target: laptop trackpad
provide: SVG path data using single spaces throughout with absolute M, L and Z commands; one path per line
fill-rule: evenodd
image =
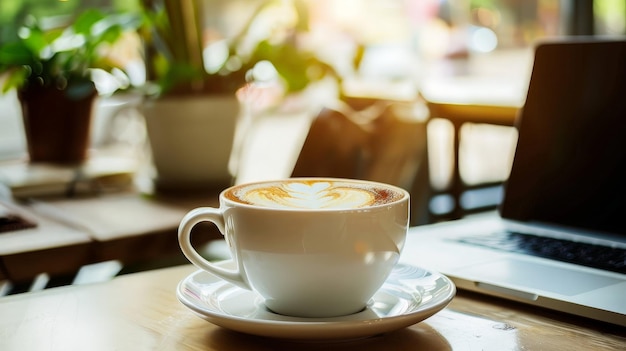
M 576 295 L 614 284 L 620 283 L 624 280 L 604 276 L 596 275 L 587 272 L 544 264 L 536 263 L 513 259 L 505 259 L 478 265 L 472 266 L 462 270 L 460 275 L 464 276 L 469 274 L 471 279 L 478 280 L 496 285 L 497 283 L 548 291 L 559 294 L 571 296 Z

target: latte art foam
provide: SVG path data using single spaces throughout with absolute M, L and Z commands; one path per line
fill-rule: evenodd
M 343 209 L 368 207 L 392 202 L 402 197 L 402 193 L 386 188 L 369 186 L 359 183 L 322 180 L 290 180 L 285 182 L 266 183 L 237 187 L 228 192 L 225 196 L 239 202 L 271 208 L 327 209 Z

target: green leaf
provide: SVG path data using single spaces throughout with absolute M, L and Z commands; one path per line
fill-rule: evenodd
M 24 42 L 13 42 L 0 46 L 0 67 L 5 66 L 9 67 L 13 66 L 30 64 L 34 59 L 34 54 Z
M 13 88 L 20 88 L 24 83 L 26 79 L 28 72 L 26 69 L 20 68 L 19 69 L 15 69 L 9 72 L 3 85 L 2 89 L 2 93 L 6 93 Z
M 94 25 L 105 18 L 105 15 L 100 11 L 96 9 L 88 9 L 79 16 L 75 21 L 72 27 L 74 31 L 78 34 L 82 34 L 90 37 Z
M 307 73 L 309 69 L 316 61 L 311 53 L 299 51 L 296 47 L 288 43 L 280 45 L 273 45 L 266 41 L 262 41 L 257 45 L 254 55 L 255 59 L 260 60 L 267 60 L 272 62 L 280 76 L 284 79 L 288 92 L 296 92 L 305 89 L 311 81 Z
M 39 28 L 31 29 L 29 34 L 26 38 L 22 38 L 24 43 L 33 53 L 37 55 L 49 44 L 46 39 L 43 32 Z
M 43 33 L 45 41 L 49 44 L 51 44 L 63 34 L 65 30 L 64 28 L 56 28 L 43 32 Z
M 115 25 L 108 28 L 103 32 L 101 34 L 98 43 L 105 42 L 111 44 L 118 40 L 122 34 L 124 32 L 123 31 L 122 27 L 118 25 Z

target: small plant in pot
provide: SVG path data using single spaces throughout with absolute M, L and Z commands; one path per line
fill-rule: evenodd
M 106 14 L 95 9 L 85 11 L 69 24 L 55 28 L 43 28 L 35 18 L 29 17 L 24 25 L 17 30 L 15 37 L 0 44 L 0 74 L 4 75 L 3 93 L 15 88 L 22 108 L 23 119 L 30 162 L 47 162 L 61 164 L 79 164 L 86 160 L 92 111 L 98 94 L 92 75 L 93 71 L 97 69 L 112 73 L 120 73 L 118 77 L 124 77 L 123 72 L 109 56 L 109 50 L 126 30 L 134 30 L 138 24 L 137 19 L 131 15 L 121 14 Z
M 259 62 L 270 63 L 284 83 L 286 93 L 303 90 L 309 82 L 322 77 L 325 73 L 320 73 L 313 77 L 307 74 L 314 65 L 320 67 L 316 72 L 331 72 L 330 67 L 306 52 L 297 50 L 291 41 L 292 35 L 281 41 L 253 38 L 251 27 L 267 8 L 282 3 L 271 1 L 263 2 L 252 14 L 239 33 L 231 38 L 211 39 L 206 36 L 205 11 L 202 1 L 190 0 L 141 0 L 147 22 L 140 32 L 145 42 L 145 56 L 147 81 L 144 113 L 155 169 L 155 183 L 157 190 L 180 192 L 186 190 L 193 192 L 204 189 L 211 190 L 229 185 L 236 174 L 232 168 L 231 157 L 235 141 L 241 107 L 236 92 L 250 82 L 253 70 Z
M 232 176 L 228 168 L 239 107 L 235 92 L 245 81 L 245 68 L 226 74 L 211 74 L 204 69 L 203 8 L 201 1 L 155 0 L 142 0 L 145 21 L 139 33 L 143 39 L 146 70 L 145 98 L 143 108 L 154 173 L 153 180 L 155 190 L 160 193 L 186 194 L 212 190 L 230 184 Z

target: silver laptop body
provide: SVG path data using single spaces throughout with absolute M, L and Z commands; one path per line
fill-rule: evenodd
M 626 273 L 623 252 L 626 247 L 626 39 L 600 39 L 579 38 L 538 43 L 526 100 L 517 122 L 519 136 L 510 176 L 505 185 L 504 197 L 498 211 L 438 224 L 411 228 L 402 261 L 442 272 L 450 277 L 459 288 L 513 300 L 611 323 L 626 326 Z M 573 245 L 592 244 L 592 249 L 584 248 L 590 260 L 582 264 L 569 262 L 577 253 L 560 253 L 562 259 L 556 260 L 540 253 L 549 246 L 542 237 L 555 238 L 557 243 L 575 241 Z M 495 240 L 517 238 L 519 233 L 537 242 L 529 249 L 509 249 L 506 243 L 490 244 Z

